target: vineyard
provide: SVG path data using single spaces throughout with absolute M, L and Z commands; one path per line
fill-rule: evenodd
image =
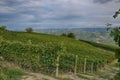
M 85 42 L 99 48 L 110 51 L 115 52 L 117 48 L 118 50 L 119 48 L 119 47 L 114 45 L 110 45 L 112 46 L 106 44 L 98 43 L 87 41 L 83 40 L 79 40 Z
M 114 54 L 109 51 L 103 50 L 95 47 L 85 42 L 80 41 L 63 37 L 50 35 L 34 33 L 19 32 L 5 31 L 0 31 L 0 56 L 3 56 L 6 61 L 12 62 L 18 65 L 22 68 L 26 70 L 28 70 L 36 72 L 44 72 L 49 73 L 55 75 L 55 74 L 58 75 L 58 71 L 60 73 L 66 73 L 71 72 L 77 74 L 75 73 L 84 72 L 94 72 L 102 68 L 107 64 L 113 61 L 114 59 Z

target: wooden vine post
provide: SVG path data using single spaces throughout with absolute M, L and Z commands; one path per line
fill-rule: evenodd
M 103 64 L 101 62 L 100 69 L 101 71 L 103 67 Z
M 96 71 L 98 71 L 98 62 L 96 62 Z
M 120 62 L 118 62 L 119 68 L 119 72 L 120 70 Z
M 40 67 L 40 57 L 38 53 L 38 64 Z
M 105 59 L 103 62 L 103 69 L 105 69 Z
M 93 73 L 93 72 L 94 66 L 93 68 L 94 64 L 95 63 L 91 63 L 91 73 Z
M 60 55 L 58 55 L 56 61 L 56 77 L 60 76 L 59 75 L 59 61 Z
M 86 58 L 84 58 L 84 70 L 83 68 L 84 72 L 83 70 L 84 74 L 86 71 Z
M 96 71 L 100 70 L 99 69 L 99 62 L 97 61 L 96 67 Z
M 119 70 L 120 72 L 120 56 L 118 59 Z
M 104 60 L 104 65 L 103 69 L 105 69 L 107 65 L 107 60 L 108 59 Z
M 77 71 L 77 65 L 78 61 L 77 63 L 78 59 L 78 55 L 76 55 L 75 58 L 75 64 L 74 71 L 74 75 L 76 75 Z

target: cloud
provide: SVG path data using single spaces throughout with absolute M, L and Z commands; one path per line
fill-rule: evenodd
M 102 3 L 100 4 L 107 3 L 112 1 L 114 0 L 92 0 L 96 3 Z
M 94 4 L 95 3 L 105 4 L 111 2 L 117 2 L 115 3 L 120 2 L 120 0 L 93 0 Z
M 120 2 L 120 0 L 115 1 L 118 2 Z
M 53 26 L 54 27 L 60 27 L 60 26 L 64 27 L 68 27 L 72 26 L 77 27 L 92 27 L 97 25 L 99 26 L 103 26 L 108 22 L 113 22 L 115 23 L 112 18 L 112 16 L 117 9 L 118 11 L 120 3 L 117 3 L 115 2 L 118 1 L 120 2 L 120 0 L 114 0 L 116 1 L 111 0 L 0 0 L 0 25 L 6 25 L 10 26 L 11 29 L 16 29 L 15 26 L 20 27 L 18 29 L 31 26 L 35 28 L 48 28 Z M 98 4 L 99 3 L 101 4 Z M 103 4 L 104 3 L 106 4 Z

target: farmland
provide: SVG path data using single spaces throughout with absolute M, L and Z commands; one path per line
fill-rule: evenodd
M 59 36 L 51 35 L 36 33 L 19 32 L 11 31 L 0 31 L 0 56 L 1 56 L 6 60 L 9 62 L 11 62 L 18 65 L 20 67 L 25 70 L 29 70 L 35 72 L 51 73 L 49 74 L 51 75 L 55 75 L 56 69 L 58 66 L 59 68 L 59 73 L 66 73 L 71 72 L 75 73 L 84 72 L 95 72 L 103 67 L 107 64 L 111 63 L 114 59 L 114 53 L 109 50 L 102 49 L 92 45 L 84 41 L 81 41 L 69 38 Z M 59 66 L 57 65 L 58 63 L 59 65 Z M 59 61 L 58 59 L 59 57 Z

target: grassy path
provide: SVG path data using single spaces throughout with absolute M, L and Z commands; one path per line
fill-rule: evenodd
M 110 64 L 105 66 L 102 70 L 100 70 L 97 72 L 93 73 L 79 74 L 77 75 L 81 77 L 82 77 L 86 80 L 108 80 L 113 79 L 115 75 L 119 72 L 119 68 L 114 65 L 117 63 L 117 60 L 114 61 Z

